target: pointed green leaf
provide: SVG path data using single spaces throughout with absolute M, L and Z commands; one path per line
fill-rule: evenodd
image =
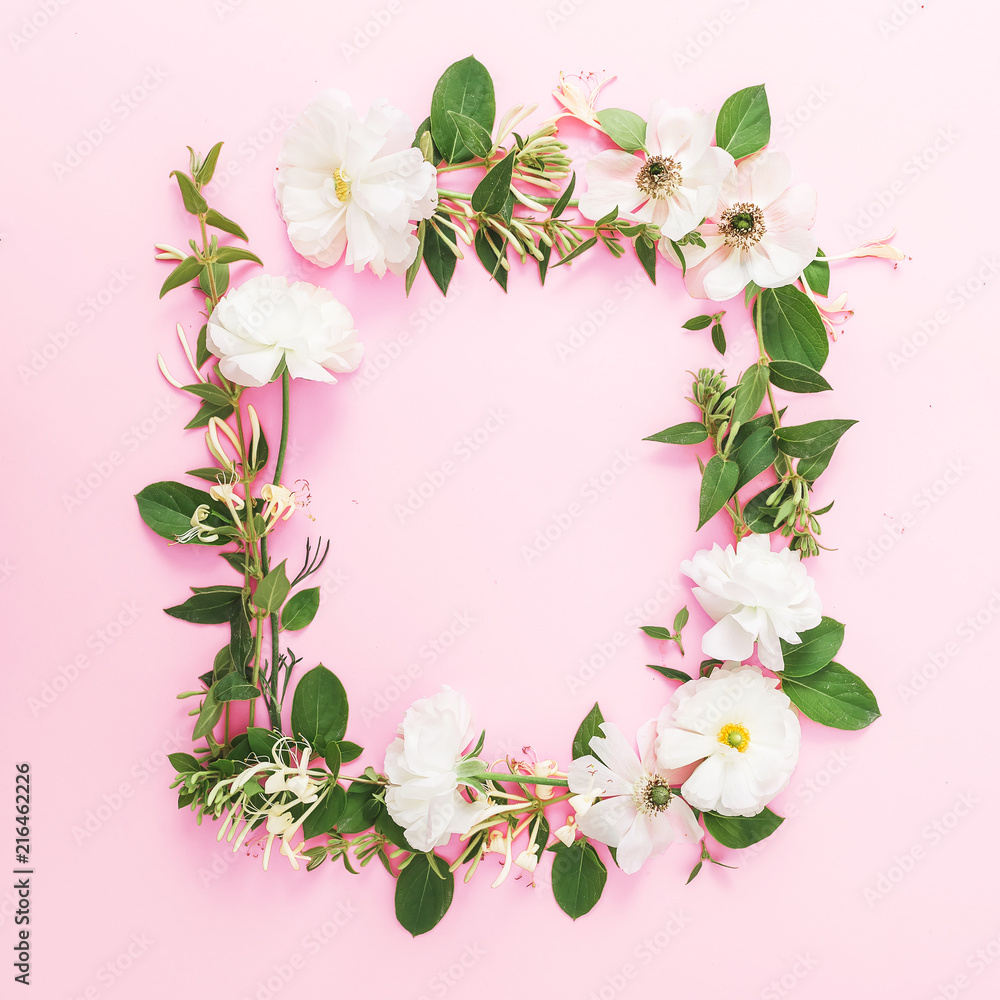
M 447 112 L 452 111 L 472 119 L 488 132 L 492 132 L 496 111 L 493 81 L 485 67 L 471 56 L 450 65 L 439 79 L 432 94 L 430 117 L 433 140 L 447 163 L 465 162 L 474 155 L 463 140 L 455 121 Z
M 176 178 L 182 197 L 185 208 L 190 214 L 197 215 L 207 213 L 208 205 L 204 198 L 199 192 L 191 177 L 179 170 L 173 170 L 170 175 Z
M 209 209 L 206 218 L 206 223 L 210 226 L 231 234 L 245 241 L 248 241 L 248 237 L 244 230 L 235 222 L 213 209 Z
M 739 476 L 739 464 L 734 461 L 724 461 L 719 455 L 715 455 L 708 462 L 703 473 L 699 501 L 699 518 L 697 527 L 699 529 L 727 503 L 735 491 Z
M 190 529 L 192 516 L 197 508 L 203 504 L 209 507 L 210 513 L 204 524 L 209 527 L 219 527 L 230 523 L 226 509 L 210 497 L 208 493 L 182 483 L 166 481 L 152 484 L 144 488 L 136 497 L 139 513 L 145 523 L 156 533 L 172 542 Z M 225 545 L 228 539 L 220 538 L 214 542 L 202 544 Z
M 433 227 L 428 225 L 425 234 L 423 258 L 424 263 L 442 293 L 446 294 L 455 271 L 457 259 L 454 252 Z
M 817 371 L 821 370 L 829 354 L 829 339 L 815 303 L 800 290 L 791 285 L 765 289 L 760 294 L 759 305 L 754 311 L 755 319 L 759 308 L 761 315 L 761 333 L 764 346 L 771 359 L 796 361 Z
M 723 103 L 718 115 L 716 125 L 716 138 L 718 146 L 730 153 L 735 159 L 739 159 L 763 148 L 769 142 L 771 119 L 764 85 L 744 89 L 734 94 Z
M 812 368 L 799 362 L 784 360 L 773 360 L 770 365 L 770 380 L 776 386 L 787 391 L 802 393 L 812 393 L 826 391 L 832 388 L 825 378 Z
M 769 380 L 769 366 L 765 363 L 759 362 L 745 371 L 736 389 L 732 420 L 744 423 L 755 417 L 765 396 Z
M 607 870 L 594 849 L 584 837 L 568 845 L 558 842 L 550 849 L 555 855 L 552 868 L 552 888 L 557 904 L 574 920 L 587 913 L 594 907 L 600 898 L 607 880 Z
M 769 427 L 761 427 L 753 432 L 744 442 L 737 453 L 733 457 L 739 466 L 739 475 L 734 492 L 738 491 L 771 466 L 778 457 L 778 451 L 773 430 Z
M 341 740 L 346 732 L 348 716 L 348 702 L 346 692 L 337 676 L 321 664 L 300 677 L 294 693 L 291 714 L 291 724 L 293 735 L 302 734 L 312 745 L 322 745 L 332 740 Z
M 400 924 L 415 937 L 428 932 L 436 926 L 444 916 L 451 904 L 454 892 L 454 875 L 444 866 L 440 866 L 445 874 L 440 875 L 431 864 L 427 854 L 414 854 L 406 866 L 399 874 L 395 888 L 395 913 Z
M 713 345 L 720 355 L 725 355 L 727 347 L 725 334 L 723 328 L 718 322 L 712 325 L 711 336 Z
M 286 561 L 283 560 L 280 564 L 270 570 L 259 583 L 253 595 L 253 604 L 271 614 L 277 613 L 286 599 L 290 588 L 285 569 Z
M 820 260 L 814 260 L 807 265 L 804 271 L 804 276 L 808 285 L 815 293 L 825 296 L 829 295 L 830 273 L 830 266 L 828 262 Z M 817 256 L 821 257 L 825 256 L 822 250 L 818 248 Z
M 302 835 L 304 840 L 331 832 L 342 816 L 346 805 L 346 792 L 341 786 L 337 785 L 327 791 L 320 805 L 305 818 L 302 828 Z
M 576 177 L 575 171 L 573 172 L 568 183 L 553 206 L 550 213 L 550 218 L 555 219 L 559 217 L 565 210 L 568 206 L 575 189 Z
M 693 331 L 704 329 L 710 326 L 712 322 L 712 316 L 708 315 L 698 315 L 686 321 L 682 326 L 683 329 Z
M 604 721 L 599 705 L 597 701 L 580 725 L 574 737 L 572 747 L 572 755 L 573 759 L 593 754 L 590 746 L 590 738 L 602 735 L 599 727 Z
M 205 158 L 195 177 L 198 184 L 205 185 L 209 183 L 212 179 L 223 143 L 221 140 L 213 146 Z
M 692 680 L 691 676 L 685 672 L 677 669 L 647 663 L 647 667 L 656 671 L 665 677 L 672 680 L 678 680 L 684 682 Z
M 503 208 L 509 196 L 516 151 L 512 150 L 498 163 L 488 171 L 473 191 L 471 204 L 474 211 L 492 215 L 499 213 Z
M 569 262 L 586 252 L 597 244 L 598 240 L 597 237 L 591 237 L 581 243 L 559 260 L 553 267 L 559 266 Z
M 644 438 L 643 440 L 674 444 L 689 445 L 697 444 L 707 439 L 707 430 L 702 422 L 685 422 L 668 428 L 654 435 Z
M 163 297 L 167 292 L 192 280 L 200 274 L 202 267 L 201 263 L 195 256 L 189 256 L 179 263 L 168 276 L 161 287 L 159 294 L 159 298 Z
M 259 696 L 260 692 L 254 685 L 247 683 L 239 673 L 232 672 L 220 679 L 213 687 L 213 692 L 217 700 L 221 702 L 233 701 L 254 700 Z
M 752 817 L 725 816 L 709 811 L 702 813 L 708 833 L 723 846 L 735 849 L 743 849 L 764 839 L 772 834 L 783 823 L 783 817 L 778 816 L 767 808 Z
M 820 624 L 800 634 L 800 644 L 788 643 L 785 639 L 780 640 L 784 663 L 782 671 L 786 677 L 802 677 L 815 672 L 828 664 L 838 652 L 844 639 L 845 628 L 843 624 L 831 618 L 824 616 Z
M 243 599 L 238 589 L 235 593 L 228 591 L 216 591 L 205 593 L 196 593 L 182 604 L 164 609 L 167 614 L 184 621 L 199 624 L 223 624 L 229 622 L 233 604 Z
M 804 676 L 795 676 L 780 674 L 782 690 L 799 709 L 810 718 L 824 725 L 843 730 L 858 730 L 866 727 L 880 716 L 877 700 L 871 690 L 859 677 L 836 662 L 831 662 L 819 670 Z
M 262 265 L 262 261 L 258 256 L 247 249 L 238 247 L 220 247 L 217 252 L 216 259 L 219 264 L 228 264 L 240 261 L 251 261 Z
M 492 150 L 493 144 L 491 133 L 484 128 L 474 119 L 449 109 L 448 114 L 453 120 L 456 128 L 463 142 L 476 156 L 484 159 L 488 157 Z
M 645 148 L 647 129 L 647 123 L 638 114 L 624 109 L 609 108 L 598 111 L 597 118 L 600 128 L 615 143 L 627 152 L 633 153 Z
M 317 613 L 320 601 L 320 588 L 316 587 L 300 591 L 291 597 L 282 610 L 281 617 L 281 626 L 282 630 L 296 631 L 306 627 L 311 623 Z
M 507 288 L 508 273 L 500 263 L 500 258 L 483 229 L 479 228 L 475 233 L 474 246 L 479 261 L 501 288 L 506 292 Z M 507 240 L 492 232 L 492 238 L 496 244 L 500 246 L 500 253 L 506 256 Z
M 814 458 L 836 445 L 843 434 L 858 421 L 851 419 L 832 419 L 811 422 L 806 424 L 779 428 L 775 431 L 781 451 L 786 455 L 797 458 Z

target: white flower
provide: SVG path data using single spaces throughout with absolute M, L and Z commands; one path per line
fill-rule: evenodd
M 776 689 L 778 679 L 765 676 L 758 667 L 729 662 L 706 677 L 687 682 L 679 687 L 658 719 L 657 758 L 661 767 L 675 768 L 701 761 L 682 786 L 681 793 L 694 807 L 730 816 L 752 816 L 760 812 L 772 798 L 786 787 L 799 757 L 800 725 L 786 695 Z
M 345 262 L 359 272 L 367 265 L 380 277 L 387 269 L 401 275 L 414 259 L 418 245 L 411 221 L 431 217 L 437 205 L 436 169 L 412 146 L 413 128 L 406 114 L 383 101 L 375 102 L 362 120 L 344 93 L 329 89 L 311 103 L 285 133 L 279 153 L 275 181 L 277 199 L 294 249 L 320 267 L 334 265 L 346 253 Z
M 585 835 L 616 848 L 618 865 L 628 874 L 635 873 L 652 854 L 661 854 L 676 839 L 691 843 L 699 841 L 703 835 L 689 805 L 669 788 L 676 775 L 658 766 L 655 753 L 656 721 L 651 719 L 637 734 L 641 757 L 631 748 L 618 726 L 612 723 L 600 724 L 604 737 L 593 737 L 589 745 L 597 756 L 588 755 L 573 760 L 567 772 L 570 790 L 583 796 L 603 795 L 586 810 L 577 812 L 576 825 Z
M 384 769 L 390 783 L 386 790 L 385 799 L 389 814 L 405 831 L 407 840 L 415 850 L 426 852 L 445 844 L 452 834 L 465 834 L 484 816 L 486 802 L 468 802 L 461 792 L 456 768 L 473 737 L 471 710 L 461 694 L 445 686 L 440 693 L 415 702 L 406 712 L 399 728 L 399 735 L 387 749 Z
M 682 562 L 680 570 L 697 584 L 692 591 L 702 607 L 716 623 L 703 637 L 702 649 L 706 656 L 724 660 L 744 661 L 752 654 L 754 643 L 758 644 L 758 659 L 768 669 L 781 670 L 784 662 L 779 639 L 795 644 L 800 642 L 799 633 L 820 624 L 822 607 L 813 581 L 800 561 L 800 553 L 787 549 L 771 551 L 769 535 L 753 534 L 742 539 L 734 549 L 731 544 L 724 550 L 717 544 L 710 550 L 699 550 L 692 559 Z
M 647 131 L 648 156 L 636 155 L 620 150 L 605 150 L 589 161 L 586 167 L 588 190 L 579 200 L 580 211 L 587 218 L 597 221 L 617 206 L 621 215 L 659 226 L 665 238 L 676 240 L 694 229 L 715 210 L 721 187 L 735 162 L 729 153 L 712 144 L 716 115 L 669 108 L 659 100 L 652 106 Z
M 334 383 L 332 372 L 353 372 L 361 362 L 363 349 L 358 343 L 351 314 L 328 290 L 303 282 L 289 283 L 285 277 L 258 275 L 227 293 L 212 312 L 207 328 L 207 347 L 220 359 L 220 370 L 227 379 L 242 386 L 259 387 L 269 383 L 284 359 L 291 377 Z
M 814 222 L 816 207 L 816 191 L 806 183 L 790 187 L 791 167 L 787 156 L 781 152 L 762 151 L 742 159 L 733 169 L 720 191 L 717 208 L 709 216 L 714 220 L 699 229 L 706 247 L 691 245 L 682 247 L 687 267 L 684 279 L 689 295 L 723 301 L 739 293 L 751 280 L 761 287 L 778 287 L 795 281 L 817 254 L 817 241 L 809 232 Z M 671 247 L 662 240 L 659 249 L 670 259 L 674 259 Z

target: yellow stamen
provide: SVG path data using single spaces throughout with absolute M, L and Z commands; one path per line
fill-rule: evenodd
M 333 174 L 333 179 L 335 183 L 335 193 L 339 201 L 346 202 L 350 196 L 351 186 L 351 181 L 342 168 L 337 168 Z
M 731 747 L 741 753 L 745 752 L 750 740 L 750 735 L 748 731 L 744 726 L 733 723 L 725 725 L 720 731 L 718 737 L 718 741 L 723 744 Z

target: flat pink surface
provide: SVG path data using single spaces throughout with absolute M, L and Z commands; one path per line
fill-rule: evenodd
M 1 366 L 6 514 L 0 561 L 9 653 L 4 673 L 3 784 L 12 803 L 14 761 L 33 764 L 33 991 L 53 998 L 494 997 L 517 991 L 604 1000 L 616 996 L 993 998 L 1000 992 L 1000 913 L 995 855 L 998 625 L 995 284 L 996 12 L 986 4 L 732 2 L 682 6 L 571 0 L 493 5 L 364 2 L 179 0 L 167 5 L 16 0 L 4 7 L 2 264 L 6 362 Z M 165 753 L 188 748 L 187 704 L 173 700 L 211 662 L 221 631 L 170 620 L 160 609 L 230 575 L 214 553 L 168 548 L 139 522 L 132 494 L 206 462 L 202 435 L 181 433 L 192 406 L 158 376 L 155 353 L 182 369 L 172 324 L 198 329 L 184 292 L 156 301 L 166 266 L 151 259 L 154 240 L 183 245 L 191 233 L 168 172 L 224 138 L 213 205 L 243 223 L 269 271 L 326 284 L 353 310 L 369 361 L 334 388 L 296 383 L 288 477 L 309 479 L 315 523 L 298 517 L 277 545 L 294 562 L 307 533 L 333 539 L 320 620 L 293 644 L 308 666 L 321 659 L 346 681 L 353 705 L 349 734 L 377 765 L 406 704 L 448 682 L 466 692 L 496 758 L 525 745 L 566 762 L 574 728 L 595 700 L 629 732 L 659 710 L 671 687 L 643 667 L 664 654 L 636 626 L 666 623 L 689 598 L 677 565 L 724 533 L 721 520 L 694 534 L 697 480 L 692 454 L 640 439 L 690 415 L 687 370 L 716 362 L 706 336 L 678 329 L 695 311 L 673 272 L 651 287 L 635 262 L 596 254 L 553 274 L 543 293 L 531 268 L 513 274 L 507 298 L 467 259 L 446 302 L 424 273 L 407 301 L 399 281 L 311 267 L 294 256 L 272 201 L 272 174 L 281 131 L 322 88 L 344 88 L 360 107 L 383 95 L 421 121 L 439 71 L 471 51 L 494 72 L 500 106 L 547 98 L 561 69 L 617 72 L 605 101 L 644 113 L 654 97 L 711 109 L 740 87 L 766 82 L 774 118 L 772 143 L 819 192 L 818 239 L 832 253 L 897 227 L 907 263 L 856 262 L 834 272 L 856 312 L 825 371 L 836 393 L 790 400 L 797 418 L 857 417 L 818 493 L 838 503 L 824 521 L 831 552 L 811 564 L 828 613 L 849 624 L 842 659 L 876 689 L 885 716 L 866 733 L 847 734 L 805 723 L 801 765 L 775 808 L 791 818 L 772 839 L 683 885 L 695 851 L 679 845 L 630 878 L 612 871 L 602 904 L 574 924 L 555 906 L 543 871 L 493 890 L 478 876 L 436 931 L 415 941 L 393 922 L 391 882 L 377 865 L 356 879 L 330 865 L 311 876 L 224 851 L 175 804 Z M 748 323 L 734 301 L 727 319 L 733 375 L 751 355 Z M 12 978 L 13 889 L 0 889 L 3 996 Z M 1 862 L 14 867 L 10 823 Z M 424 505 L 400 515 L 423 483 Z M 707 620 L 692 614 L 691 646 Z M 531 555 L 545 529 L 556 539 Z

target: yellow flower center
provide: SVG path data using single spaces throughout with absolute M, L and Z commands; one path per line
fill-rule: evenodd
M 351 180 L 342 168 L 337 168 L 333 174 L 333 179 L 335 183 L 335 193 L 339 201 L 346 202 L 350 196 L 351 186 Z
M 741 753 L 745 752 L 750 740 L 750 735 L 748 731 L 744 726 L 733 723 L 728 723 L 720 731 L 718 737 L 718 742 L 735 749 Z

